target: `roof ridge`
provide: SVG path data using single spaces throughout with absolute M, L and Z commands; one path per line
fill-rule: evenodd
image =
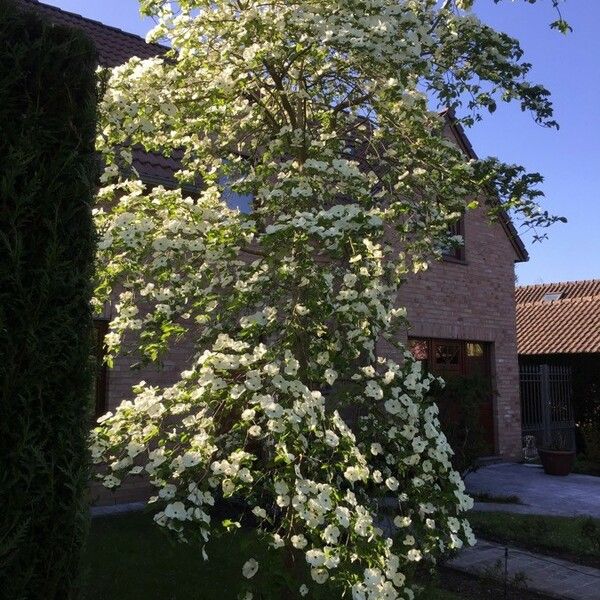
M 538 288 L 546 286 L 554 286 L 569 285 L 591 283 L 596 283 L 600 284 L 600 279 L 596 278 L 590 278 L 592 279 L 571 280 L 555 282 L 541 283 L 533 284 L 517 285 L 515 289 L 520 290 Z
M 600 293 L 592 295 L 580 296 L 562 298 L 555 300 L 549 301 L 541 299 L 532 300 L 528 300 L 523 302 L 517 302 L 517 307 L 524 307 L 541 305 L 550 307 L 551 306 L 555 306 L 571 302 L 588 302 L 595 301 L 600 299 Z
M 145 38 L 139 35 L 119 28 L 115 26 L 104 23 L 101 21 L 87 17 L 77 13 L 65 10 L 59 7 L 41 2 L 38 0 L 20 0 L 24 3 L 41 6 L 50 10 L 83 20 L 98 26 L 109 29 L 119 33 L 136 39 L 142 41 L 149 46 L 154 46 L 162 50 L 169 50 L 169 47 L 154 42 L 148 43 Z

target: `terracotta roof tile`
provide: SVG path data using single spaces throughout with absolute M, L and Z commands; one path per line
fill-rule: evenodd
M 32 10 L 48 19 L 55 24 L 74 27 L 83 31 L 93 42 L 97 50 L 100 65 L 107 67 L 113 67 L 122 64 L 134 56 L 144 59 L 165 53 L 167 48 L 157 44 L 149 44 L 141 37 L 67 11 L 41 3 L 36 0 L 18 0 L 23 7 Z M 134 151 L 134 165 L 143 181 L 149 184 L 161 184 L 169 187 L 175 185 L 173 173 L 180 168 L 180 163 L 175 159 L 165 157 L 157 153 L 144 152 L 138 149 Z
M 47 5 L 35 0 L 19 0 L 20 4 L 44 16 L 56 24 L 75 27 L 84 31 L 94 43 L 98 52 L 99 61 L 102 66 L 111 67 L 122 64 L 130 58 L 136 56 L 143 59 L 152 57 L 165 52 L 167 48 L 157 44 L 147 44 L 143 38 L 139 36 L 82 16 L 77 14 L 65 11 L 56 7 Z
M 518 353 L 527 355 L 536 354 L 577 353 L 600 353 L 600 280 L 578 281 L 516 287 L 517 331 Z

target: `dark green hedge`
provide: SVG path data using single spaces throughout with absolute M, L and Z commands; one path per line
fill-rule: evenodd
M 95 50 L 88 40 L 73 29 L 53 26 L 32 14 L 20 12 L 12 1 L 0 0 L 0 597 L 4 599 L 69 600 L 78 595 L 81 548 L 87 531 L 88 511 L 85 503 L 89 463 L 86 447 L 90 421 L 90 398 L 92 389 L 90 288 L 95 242 L 91 211 L 96 174 L 93 146 L 96 116 Z

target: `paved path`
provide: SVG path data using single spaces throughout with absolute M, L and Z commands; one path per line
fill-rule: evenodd
M 95 517 L 110 516 L 132 512 L 141 511 L 147 507 L 147 502 L 132 502 L 130 503 L 125 503 L 102 506 L 94 506 L 90 507 L 90 513 L 92 518 Z
M 465 480 L 467 490 L 472 493 L 487 493 L 491 495 L 517 495 L 523 504 L 499 504 L 477 503 L 476 510 L 494 510 L 532 514 L 542 514 L 564 516 L 587 515 L 600 518 L 600 477 L 573 474 L 563 477 L 546 475 L 541 466 L 501 463 L 481 468 L 467 476 Z
M 573 600 L 600 600 L 600 570 L 551 557 L 535 554 L 508 546 L 508 574 L 510 579 L 520 572 L 527 577 L 526 581 L 527 589 L 553 598 Z M 475 574 L 491 571 L 496 576 L 496 566 L 499 560 L 501 565 L 498 575 L 500 579 L 504 572 L 505 546 L 480 539 L 475 547 L 462 550 L 457 557 L 446 563 L 450 567 L 466 573 Z

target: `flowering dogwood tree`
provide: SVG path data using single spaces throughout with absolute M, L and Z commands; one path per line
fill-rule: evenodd
M 538 175 L 493 160 L 471 161 L 444 135 L 445 116 L 430 108 L 432 102 L 467 111 L 469 121 L 494 108 L 497 99 L 518 101 L 541 124 L 554 126 L 547 90 L 528 81 L 518 42 L 483 25 L 469 10 L 470 2 L 422 0 L 179 0 L 176 12 L 163 0 L 141 0 L 142 12 L 158 20 L 148 40 L 168 40 L 169 51 L 148 61 L 135 58 L 108 73 L 97 144 L 106 164 L 96 217 L 100 240 L 97 304 L 119 295 L 106 345 L 111 358 L 119 352 L 126 335 L 135 341 L 144 360 L 157 361 L 185 334 L 198 350 L 178 382 L 164 389 L 140 383 L 114 413 L 103 416 L 93 434 L 93 459 L 108 466 L 102 477 L 106 487 L 117 487 L 126 476 L 145 473 L 157 489 L 157 523 L 203 548 L 215 531 L 237 529 L 236 519 L 219 520 L 213 506 L 224 502 L 269 545 L 279 548 L 300 578 L 287 597 L 309 594 L 324 581 L 358 599 L 413 598 L 415 565 L 432 564 L 440 553 L 475 541 L 463 513 L 473 505 L 451 463 L 452 450 L 440 428 L 437 408 L 427 394 L 433 380 L 407 352 L 398 363 L 377 351 L 380 339 L 398 345 L 396 331 L 405 314 L 396 304 L 397 289 L 408 273 L 422 270 L 456 240 L 446 232 L 462 212 L 482 204 L 493 218 L 504 209 L 533 226 L 545 226 L 554 219 L 536 206 Z M 178 159 L 177 187 L 147 189 L 132 166 L 135 148 Z M 223 198 L 231 191 L 252 197 L 251 215 L 228 208 Z M 239 576 L 247 580 L 247 599 L 263 565 L 249 555 Z M 377 526 L 382 507 L 393 511 L 394 537 Z

